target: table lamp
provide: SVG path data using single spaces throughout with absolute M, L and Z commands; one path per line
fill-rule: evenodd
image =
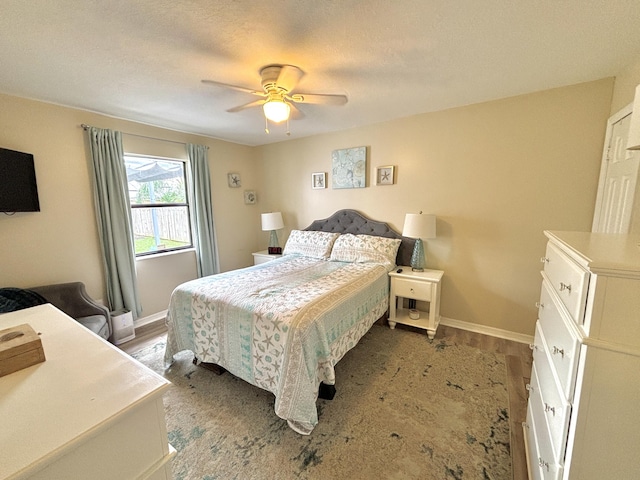
M 412 271 L 424 271 L 426 261 L 422 239 L 436 238 L 436 216 L 432 214 L 420 214 L 406 214 L 403 230 L 403 236 L 416 239 L 414 248 L 411 259 L 411 263 Z
M 262 231 L 270 231 L 270 238 L 268 250 L 269 254 L 282 254 L 282 249 L 279 245 L 276 230 L 284 228 L 283 218 L 281 212 L 273 212 L 271 213 L 265 213 L 261 214 L 261 219 Z

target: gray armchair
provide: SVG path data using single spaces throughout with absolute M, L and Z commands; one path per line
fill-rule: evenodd
M 71 282 L 73 283 L 54 284 L 30 288 L 28 289 L 39 294 L 50 303 L 89 329 L 103 338 L 108 340 L 112 332 L 111 320 L 109 310 L 104 306 L 96 302 L 87 294 L 84 283 L 80 282 Z

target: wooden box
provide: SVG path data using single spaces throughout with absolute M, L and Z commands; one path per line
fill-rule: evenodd
M 0 331 L 0 377 L 4 376 L 28 367 L 45 361 L 45 357 L 40 338 L 30 325 L 26 324 L 22 324 L 17 326 L 5 329 Z

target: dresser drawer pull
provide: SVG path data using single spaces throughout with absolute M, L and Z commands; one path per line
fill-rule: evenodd
M 536 308 L 544 308 L 544 304 L 540 302 L 536 302 L 535 304 Z
M 566 290 L 570 293 L 572 288 L 571 285 L 572 284 L 566 284 L 562 282 L 560 282 L 560 291 L 562 291 Z
M 534 344 L 529 344 L 529 348 L 534 351 L 537 351 L 538 350 L 538 346 Z
M 544 405 L 545 406 L 544 409 L 546 413 L 551 412 L 555 417 L 555 407 L 550 406 L 550 405 L 545 402 Z
M 544 460 L 542 457 L 539 457 L 538 462 L 539 460 L 539 467 L 542 468 L 546 468 L 547 472 L 551 471 L 550 470 L 549 463 L 545 461 Z
M 540 262 L 543 263 L 547 263 L 549 262 L 549 258 L 544 256 L 540 258 Z
M 565 355 L 564 349 L 561 349 L 556 346 L 553 346 L 553 349 L 552 354 L 557 355 L 555 354 L 560 354 L 564 359 L 564 353 Z
M 525 387 L 527 391 L 532 392 L 534 391 L 534 389 L 530 384 L 526 384 Z

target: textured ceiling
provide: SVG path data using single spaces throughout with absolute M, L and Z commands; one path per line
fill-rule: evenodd
M 0 92 L 93 111 L 108 115 L 250 145 L 259 145 L 374 123 L 397 118 L 603 78 L 640 59 L 640 0 L 526 0 L 370 0 L 366 1 L 332 0 L 181 0 L 0 0 Z M 260 89 L 259 68 L 271 63 L 294 64 L 306 72 L 296 91 L 311 93 L 341 93 L 350 97 L 346 106 L 301 105 L 304 118 L 291 121 L 289 138 L 285 126 L 273 126 L 269 135 L 264 132 L 264 119 L 260 107 L 231 114 L 225 110 L 255 99 L 252 95 L 200 83 L 203 78 Z

